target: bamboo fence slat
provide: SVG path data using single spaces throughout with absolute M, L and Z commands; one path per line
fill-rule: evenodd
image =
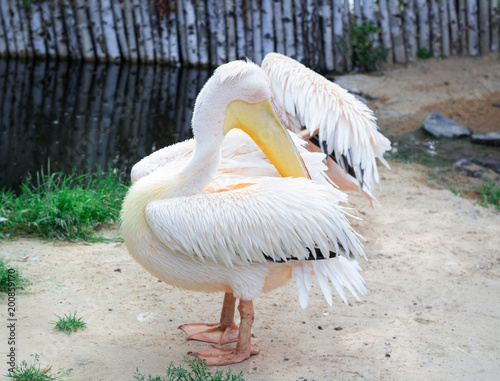
M 224 3 L 225 12 L 224 17 L 226 21 L 226 29 L 227 51 L 227 60 L 232 61 L 236 60 L 237 56 L 236 30 L 235 13 L 235 8 L 233 0 L 225 0 Z
M 467 8 L 467 13 L 466 11 L 467 19 L 467 29 L 468 51 L 468 55 L 475 56 L 479 54 L 479 48 L 478 17 L 478 5 L 476 0 L 466 0 Z
M 139 54 L 137 46 L 136 29 L 133 16 L 133 9 L 131 0 L 124 0 L 123 7 L 124 23 L 127 36 L 128 51 L 130 56 L 130 62 L 134 63 L 138 62 L 139 58 Z
M 12 24 L 12 19 L 9 7 L 10 7 L 9 2 L 5 1 L 0 1 L 0 17 L 2 17 L 4 28 L 4 39 L 6 46 L 7 44 L 7 49 L 9 57 L 15 58 L 17 55 L 17 50 L 14 35 L 14 28 Z
M 8 56 L 8 46 L 6 32 L 4 26 L 3 13 L 3 9 L 0 9 L 0 58 L 3 58 Z M 0 8 L 4 7 L 3 3 L 0 2 Z
M 124 20 L 124 15 L 122 10 L 121 3 L 117 1 L 113 1 L 112 6 L 114 20 L 116 29 L 117 39 L 119 46 L 120 53 L 123 60 L 128 61 L 133 60 L 130 54 Z
M 284 25 L 283 23 L 282 0 L 273 0 L 273 10 L 275 33 L 275 51 L 284 55 L 285 51 Z
M 459 39 L 458 20 L 455 0 L 448 0 L 449 21 L 450 33 L 450 55 L 457 55 L 459 51 Z
M 283 25 L 285 37 L 285 54 L 290 57 L 296 58 L 296 53 L 295 38 L 293 16 L 293 5 L 292 0 L 283 0 Z
M 499 53 L 500 37 L 500 17 L 499 4 L 497 0 L 491 0 L 491 52 L 495 53 Z

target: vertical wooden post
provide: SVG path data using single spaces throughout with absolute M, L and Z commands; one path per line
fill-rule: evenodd
M 21 2 L 17 2 L 18 11 L 20 16 L 20 21 L 22 25 L 22 32 L 25 46 L 26 50 L 26 57 L 31 60 L 34 56 L 32 40 L 30 32 L 30 27 L 29 22 L 27 16 L 28 9 L 21 4 Z M 0 35 L 2 32 L 2 27 L 0 24 Z M 0 22 L 1 25 L 1 19 Z M 1 52 L 0 55 L 1 58 Z M 1 41 L 1 36 L 0 39 Z
M 263 58 L 262 41 L 262 29 L 261 12 L 259 6 L 261 1 L 257 0 L 251 0 L 252 14 L 252 20 L 253 42 L 253 59 L 257 64 L 261 63 Z
M 4 23 L 3 16 L 4 12 L 3 11 L 4 4 L 0 2 L 0 14 L 0 58 L 4 58 L 8 56 L 8 46 L 6 30 L 4 27 Z M 2 74 L 1 72 L 0 75 Z M 1 87 L 0 90 L 1 92 Z M 0 106 L 1 108 L 1 103 Z
M 467 17 L 468 31 L 467 35 L 468 43 L 468 54 L 472 56 L 477 56 L 479 53 L 478 18 L 478 13 L 477 0 L 467 0 Z
M 478 0 L 479 6 L 479 26 L 480 48 L 480 55 L 487 55 L 490 51 L 490 11 L 489 7 L 490 3 L 490 0 Z
M 236 35 L 235 12 L 235 5 L 233 0 L 224 0 L 224 8 L 225 10 L 224 15 L 226 22 L 226 29 L 227 51 L 227 61 L 234 61 L 237 57 Z
M 393 56 L 394 55 L 392 43 L 390 23 L 388 6 L 387 4 L 387 0 L 379 0 L 380 18 L 380 26 L 382 38 L 382 43 L 386 53 L 385 59 L 385 63 L 389 64 L 393 64 L 394 61 Z
M 169 57 L 171 65 L 178 66 L 180 63 L 180 55 L 179 40 L 177 23 L 176 12 L 176 3 L 174 1 L 169 9 L 168 18 L 168 24 L 167 22 L 168 27 L 169 45 L 170 49 L 169 50 Z
M 370 25 L 378 27 L 377 16 L 375 11 L 374 0 L 364 0 L 363 5 L 362 12 L 364 20 Z M 374 33 L 370 35 L 370 39 L 374 47 L 379 46 L 380 39 L 378 34 Z M 387 10 L 387 0 L 385 6 Z M 393 54 L 390 52 L 386 55 Z M 379 2 L 379 9 L 380 7 L 380 0 Z M 379 12 L 382 14 L 382 11 Z M 385 47 L 386 49 L 389 47 Z
M 431 50 L 430 45 L 430 33 L 429 14 L 429 10 L 427 0 L 415 0 L 416 2 L 418 18 L 418 47 L 421 49 L 425 48 L 429 51 Z
M 124 22 L 125 30 L 127 34 L 127 39 L 128 49 L 130 57 L 130 61 L 133 63 L 137 63 L 139 60 L 139 53 L 137 45 L 136 30 L 135 26 L 133 13 L 134 13 L 132 4 L 130 0 L 124 0 L 123 7 Z
M 74 60 L 82 60 L 82 55 L 77 33 L 77 25 L 74 11 L 72 2 L 68 0 L 61 0 L 60 5 L 62 9 L 63 16 L 66 33 L 68 48 L 68 53 L 70 58 Z
M 184 20 L 186 32 L 186 41 L 187 45 L 186 49 L 187 55 L 187 61 L 190 66 L 196 66 L 199 64 L 198 41 L 195 9 L 192 0 L 183 0 Z
M 41 12 L 39 4 L 35 3 L 30 3 L 29 7 L 28 18 L 28 22 L 30 23 L 31 31 L 31 37 L 33 42 L 34 58 L 41 58 L 45 59 L 47 53 L 45 41 L 43 37 L 43 32 Z
M 353 3 L 353 10 L 354 24 L 359 27 L 360 26 L 362 25 L 362 20 L 363 22 L 361 7 L 360 0 L 354 0 Z
M 150 2 L 146 0 L 142 0 L 140 3 L 140 7 L 142 19 L 141 29 L 143 36 L 144 45 L 145 53 L 145 63 L 155 63 L 155 52 L 154 47 L 153 34 L 151 24 L 151 15 Z
M 207 14 L 206 10 L 205 1 L 198 1 L 195 8 L 196 12 L 197 26 L 198 48 L 199 58 L 198 63 L 203 67 L 209 66 L 209 39 L 207 27 Z
M 101 7 L 100 11 L 102 19 L 102 27 L 105 38 L 106 49 L 108 56 L 109 61 L 114 62 L 119 62 L 121 59 L 120 49 L 118 43 L 118 31 L 115 23 L 115 19 L 113 13 L 113 9 L 110 0 L 101 0 Z
M 324 47 L 322 46 L 320 25 L 318 11 L 318 0 L 305 0 L 304 17 L 304 63 L 313 70 L 320 71 L 324 69 L 324 60 L 321 52 Z
M 245 28 L 245 33 L 246 57 L 250 58 L 254 60 L 254 53 L 253 30 L 253 17 L 252 0 L 243 0 L 242 9 Z
M 441 31 L 442 37 L 442 55 L 448 57 L 450 54 L 450 41 L 449 24 L 449 20 L 448 7 L 447 0 L 440 0 L 440 6 L 439 4 L 440 10 Z
M 353 67 L 353 52 L 351 42 L 351 26 L 349 14 L 349 0 L 344 0 L 343 22 L 344 34 L 344 41 L 345 49 L 344 56 L 346 65 L 344 69 L 348 72 L 352 71 Z
M 431 33 L 432 31 L 431 38 L 431 48 L 435 56 L 441 56 L 441 29 L 438 4 L 436 0 L 430 0 L 430 5 Z
M 491 0 L 491 52 L 496 53 L 500 52 L 500 18 L 499 5 L 497 0 Z
M 294 7 L 295 13 L 295 28 L 296 54 L 296 58 L 299 62 L 303 62 L 305 53 L 304 50 L 304 30 L 303 26 L 304 18 L 304 5 L 303 0 L 293 0 Z
M 293 8 L 292 0 L 283 0 L 283 25 L 285 37 L 285 54 L 290 57 L 296 58 L 296 52 L 294 31 Z
M 148 5 L 149 15 L 151 28 L 153 47 L 155 58 L 155 63 L 160 63 L 164 62 L 163 57 L 163 52 L 159 26 L 158 13 L 156 5 L 156 0 L 148 0 Z
M 468 55 L 468 49 L 467 26 L 467 9 L 466 0 L 458 0 L 459 8 L 458 14 L 459 22 L 459 31 L 460 53 L 462 55 Z
M 460 45 L 459 41 L 458 22 L 456 7 L 456 3 L 455 0 L 448 0 L 449 21 L 450 31 L 450 55 L 457 55 L 459 51 L 459 47 Z
M 273 16 L 275 32 L 275 51 L 282 54 L 285 54 L 285 47 L 284 26 L 283 21 L 282 4 L 282 0 L 273 0 Z
M 17 56 L 17 51 L 16 42 L 12 25 L 12 16 L 9 7 L 9 3 L 5 1 L 1 1 L 0 10 L 1 16 L 3 20 L 3 24 L 5 29 L 5 39 L 8 51 L 9 57 L 14 58 Z
M 90 24 L 90 28 L 92 32 L 93 40 L 96 53 L 97 60 L 103 62 L 107 61 L 106 37 L 104 34 L 102 26 L 100 10 L 100 4 L 98 0 L 88 0 L 88 11 Z
M 8 10 L 11 17 L 11 26 L 14 35 L 17 55 L 19 59 L 26 59 L 26 48 L 25 43 L 23 37 L 21 21 L 19 13 L 19 9 L 17 5 L 17 0 L 8 0 Z M 3 1 L 6 2 L 6 0 Z
M 227 62 L 227 47 L 226 24 L 225 13 L 224 0 L 215 0 L 215 15 L 216 19 L 214 20 L 216 27 L 216 64 L 220 65 Z
M 63 18 L 64 18 L 62 10 L 63 6 L 61 3 L 56 3 L 49 5 L 53 13 L 54 32 L 55 36 L 55 41 L 57 49 L 59 59 L 65 59 L 65 60 L 69 58 L 69 54 L 68 39 L 65 27 Z
M 344 35 L 343 14 L 344 4 L 344 0 L 333 0 L 333 24 L 334 44 L 335 70 L 342 72 L 345 70 L 344 47 L 345 49 L 344 42 L 345 42 Z
M 415 9 L 415 0 L 403 0 L 403 21 L 404 37 L 406 52 L 406 54 L 408 61 L 414 61 L 417 56 L 417 23 Z
M 144 31 L 142 27 L 143 24 L 142 19 L 141 0 L 132 0 L 133 18 L 133 28 L 135 32 L 136 43 L 138 54 L 138 60 L 141 62 L 147 62 L 147 57 L 145 47 L 145 40 Z M 183 22 L 183 16 L 181 10 L 181 14 L 178 12 L 179 23 Z M 182 9 L 181 0 L 176 1 L 177 7 Z M 186 46 L 185 39 L 183 40 L 181 37 L 181 42 L 184 47 Z M 186 56 L 184 54 L 184 59 Z
M 261 4 L 262 8 L 261 10 L 262 24 L 262 36 L 263 58 L 269 53 L 275 51 L 274 36 L 273 13 L 273 0 L 261 0 Z
M 243 0 L 234 0 L 235 11 L 236 43 L 236 54 L 238 59 L 244 58 L 246 55 L 245 44 L 246 46 L 245 33 L 245 14 L 243 6 Z
M 127 33 L 125 27 L 124 19 L 124 15 L 122 7 L 122 3 L 118 1 L 113 1 L 112 6 L 118 43 L 119 43 L 120 51 L 122 57 L 124 61 L 132 61 L 132 57 L 130 53 L 127 37 Z
M 323 37 L 324 49 L 325 69 L 328 71 L 333 71 L 335 68 L 334 52 L 333 31 L 333 21 L 332 0 L 320 0 L 321 13 L 322 24 L 322 33 Z

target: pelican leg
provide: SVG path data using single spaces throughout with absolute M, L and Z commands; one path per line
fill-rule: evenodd
M 186 333 L 188 340 L 195 340 L 219 344 L 224 344 L 236 341 L 238 338 L 238 327 L 234 321 L 235 306 L 236 298 L 230 293 L 225 293 L 223 305 L 221 313 L 221 318 L 219 323 L 193 323 L 183 324 L 178 327 Z
M 252 355 L 258 354 L 259 351 L 251 348 L 251 329 L 254 318 L 253 301 L 248 301 L 240 300 L 238 308 L 241 318 L 241 320 L 236 348 L 225 348 L 213 346 L 196 352 L 188 352 L 188 354 L 197 354 L 200 359 L 205 359 L 208 365 L 224 365 L 238 363 L 247 359 Z

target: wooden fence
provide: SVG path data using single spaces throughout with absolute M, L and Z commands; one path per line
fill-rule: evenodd
M 0 57 L 50 59 L 66 59 L 90 61 L 117 62 L 123 61 L 192 66 L 215 66 L 242 57 L 248 57 L 259 64 L 267 52 L 276 51 L 291 56 L 319 71 L 350 71 L 353 67 L 353 52 L 351 46 L 351 28 L 360 26 L 365 22 L 378 27 L 379 31 L 370 36 L 372 44 L 386 47 L 386 63 L 404 63 L 416 59 L 418 50 L 423 49 L 437 56 L 469 55 L 473 56 L 499 52 L 500 22 L 498 0 L 0 0 Z

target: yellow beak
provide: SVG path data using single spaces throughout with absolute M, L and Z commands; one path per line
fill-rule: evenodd
M 224 135 L 234 128 L 238 128 L 248 134 L 260 148 L 276 168 L 282 177 L 302 177 L 311 178 L 298 151 L 285 128 L 280 121 L 272 106 L 268 100 L 256 103 L 249 103 L 239 100 L 235 100 L 228 105 L 226 112 L 226 116 L 224 126 Z

